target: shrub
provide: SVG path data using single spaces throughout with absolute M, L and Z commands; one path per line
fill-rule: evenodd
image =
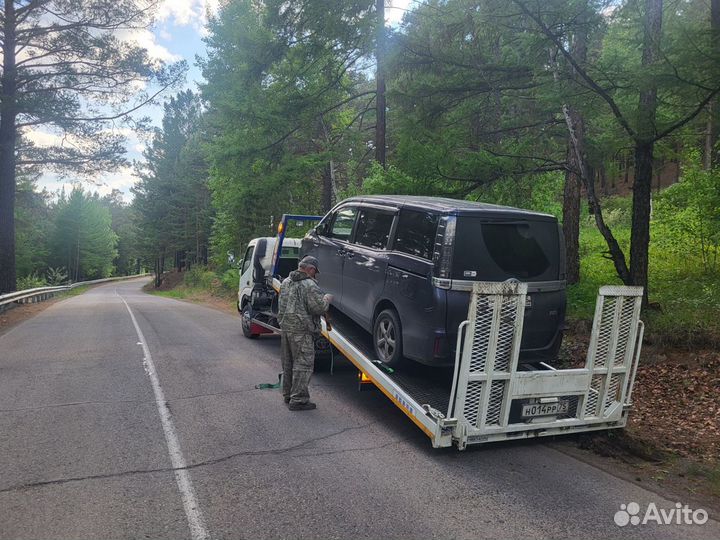
M 17 280 L 17 290 L 24 290 L 42 287 L 47 285 L 45 278 L 39 276 L 34 272 Z
M 68 278 L 68 275 L 65 269 L 61 267 L 54 268 L 50 267 L 46 273 L 47 277 L 47 283 L 50 285 L 61 285 L 67 282 Z

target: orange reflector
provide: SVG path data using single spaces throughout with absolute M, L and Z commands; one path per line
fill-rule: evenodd
M 283 222 L 280 222 L 278 226 L 278 234 L 282 234 L 284 229 L 284 225 Z
M 360 383 L 372 383 L 372 381 L 364 372 L 360 371 L 359 371 L 358 375 Z

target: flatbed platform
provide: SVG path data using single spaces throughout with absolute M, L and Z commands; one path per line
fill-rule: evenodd
M 452 386 L 453 368 L 441 368 L 422 365 L 408 360 L 406 365 L 393 370 L 392 373 L 386 371 L 386 375 L 404 389 L 410 397 L 420 404 L 427 404 L 442 412 L 448 411 Z M 371 362 L 380 362 L 374 351 L 371 335 L 347 316 L 332 308 L 329 316 L 334 330 L 341 334 Z

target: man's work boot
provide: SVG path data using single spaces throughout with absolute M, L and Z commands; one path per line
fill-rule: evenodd
M 315 403 L 311 402 L 306 402 L 302 403 L 289 403 L 289 410 L 294 411 L 314 410 L 317 407 Z

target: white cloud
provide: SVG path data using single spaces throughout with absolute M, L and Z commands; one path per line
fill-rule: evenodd
M 217 13 L 219 6 L 219 0 L 163 0 L 158 7 L 157 20 L 163 22 L 169 22 L 178 26 L 185 26 L 192 25 L 199 31 L 203 30 L 207 23 L 207 12 Z
M 116 34 L 119 39 L 134 42 L 138 45 L 146 49 L 151 58 L 160 61 L 171 62 L 181 60 L 180 56 L 170 52 L 167 48 L 157 42 L 157 36 L 151 31 L 147 29 L 134 29 L 130 30 L 119 30 Z
M 132 200 L 132 195 L 129 190 L 138 180 L 131 167 L 127 166 L 121 168 L 116 171 L 103 174 L 91 181 L 75 182 L 70 182 L 54 173 L 44 173 L 38 182 L 38 190 L 47 189 L 49 192 L 54 193 L 64 189 L 67 194 L 73 189 L 74 185 L 80 185 L 86 191 L 93 192 L 97 192 L 102 196 L 110 194 L 115 189 L 119 190 L 123 195 L 124 200 L 128 202 Z
M 158 29 L 158 33 L 160 37 L 160 38 L 166 41 L 171 41 L 173 37 L 171 33 L 164 27 Z
M 96 180 L 98 183 L 97 188 L 91 187 L 92 191 L 97 191 L 102 195 L 107 195 L 114 189 L 120 190 L 123 194 L 126 201 L 131 199 L 130 190 L 139 179 L 135 176 L 132 167 L 122 167 L 117 171 L 110 173 L 106 173 Z
M 38 129 L 34 129 L 29 131 L 25 131 L 23 134 L 24 137 L 34 144 L 38 146 L 44 147 L 57 145 L 61 143 L 63 138 L 58 135 Z
M 392 26 L 398 25 L 401 21 L 403 16 L 411 7 L 412 0 L 390 0 L 386 5 L 385 17 L 386 23 Z
M 58 146 L 72 146 L 79 143 L 78 138 L 71 134 L 62 134 L 39 128 L 29 130 L 27 129 L 23 131 L 23 136 L 28 140 L 37 146 L 41 147 Z

